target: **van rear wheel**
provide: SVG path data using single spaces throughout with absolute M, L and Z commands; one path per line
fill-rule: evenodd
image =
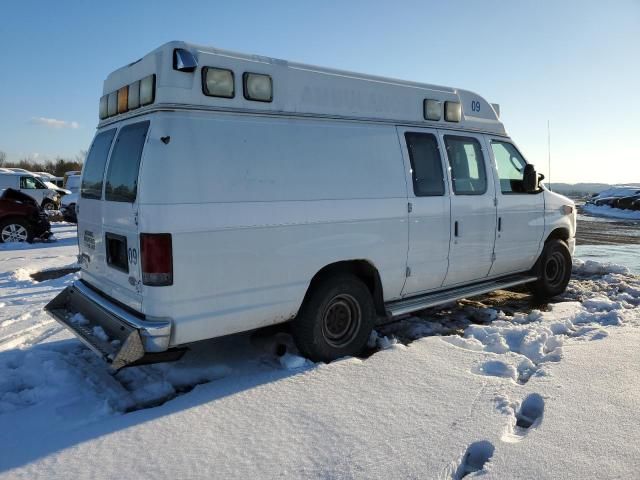
M 302 354 L 314 361 L 331 361 L 344 356 L 352 356 L 360 354 L 366 345 L 375 323 L 375 309 L 371 294 L 365 284 L 354 275 L 342 275 L 325 279 L 315 286 L 306 299 L 292 325 L 292 332 L 297 345 Z
M 531 284 L 531 289 L 535 297 L 540 300 L 547 300 L 565 291 L 571 276 L 572 264 L 572 258 L 568 246 L 564 241 L 557 239 L 551 239 L 546 244 L 536 266 L 537 281 Z

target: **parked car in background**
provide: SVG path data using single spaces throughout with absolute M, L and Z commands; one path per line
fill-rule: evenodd
M 64 178 L 62 177 L 58 177 L 50 173 L 46 172 L 34 172 L 42 178 L 47 177 L 48 181 L 56 185 L 57 187 L 62 188 L 64 187 Z
M 72 193 L 71 191 L 61 187 L 54 183 L 50 181 L 50 177 L 42 174 L 43 173 L 34 173 L 33 175 L 39 178 L 46 187 L 57 192 L 61 197 L 68 194 Z
M 18 190 L 30 196 L 43 208 L 47 210 L 54 210 L 58 208 L 60 197 L 59 193 L 55 189 L 49 188 L 37 177 L 33 174 L 28 172 L 26 173 L 14 171 L 8 173 L 0 173 L 0 189 L 7 188 Z
M 73 176 L 79 176 L 81 175 L 81 171 L 69 171 L 64 173 L 64 181 L 63 185 L 65 188 L 69 188 L 67 185 L 69 178 Z
M 61 198 L 60 210 L 65 221 L 73 223 L 77 223 L 76 208 L 77 203 L 79 195 L 78 193 L 71 193 Z
M 65 187 L 68 190 L 72 193 L 79 193 L 80 189 L 81 176 L 78 172 L 78 174 L 74 174 L 69 176 L 66 178 Z
M 640 200 L 640 194 L 630 195 L 632 196 L 621 197 L 616 200 L 613 205 L 615 208 L 624 209 L 632 209 L 633 205 L 636 200 Z
M 0 191 L 0 243 L 21 242 L 30 242 L 39 237 L 44 238 L 50 236 L 50 224 L 47 216 L 32 197 L 12 188 L 8 188 Z
M 592 203 L 595 205 L 600 206 L 613 206 L 613 203 L 620 197 L 602 197 L 604 198 L 599 198 L 595 199 Z
M 68 175 L 66 185 L 70 193 L 61 198 L 61 202 L 60 209 L 63 216 L 64 220 L 68 222 L 77 223 L 76 210 L 80 189 L 81 175 L 78 174 Z

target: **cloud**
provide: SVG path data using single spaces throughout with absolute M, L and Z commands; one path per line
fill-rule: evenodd
M 41 117 L 31 117 L 30 123 L 38 125 L 42 125 L 46 127 L 58 129 L 67 128 L 74 129 L 78 129 L 80 126 L 78 122 L 74 121 L 68 121 L 51 118 Z

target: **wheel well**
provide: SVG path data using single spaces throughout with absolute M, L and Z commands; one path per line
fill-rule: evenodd
M 312 279 L 305 295 L 305 301 L 309 294 L 318 283 L 336 275 L 343 274 L 350 274 L 354 275 L 364 282 L 371 293 L 376 311 L 378 315 L 385 316 L 385 311 L 383 297 L 383 291 L 379 273 L 375 266 L 366 260 L 350 260 L 348 261 L 342 261 L 330 264 L 324 267 L 316 273 Z
M 568 229 L 563 227 L 559 228 L 557 228 L 551 232 L 545 241 L 545 243 L 552 239 L 559 239 L 564 241 L 568 241 L 570 237 L 570 233 Z

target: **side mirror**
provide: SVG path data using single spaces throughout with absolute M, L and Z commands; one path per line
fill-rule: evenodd
M 532 164 L 527 164 L 524 169 L 523 181 L 523 185 L 525 192 L 530 193 L 536 192 L 538 189 L 538 175 L 535 168 Z

